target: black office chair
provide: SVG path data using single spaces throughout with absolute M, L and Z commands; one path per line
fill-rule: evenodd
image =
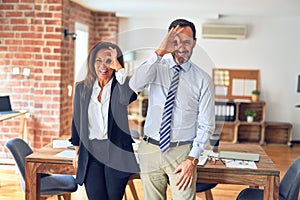
M 300 155 L 291 165 L 280 183 L 279 192 L 279 200 L 298 200 L 300 183 Z M 246 188 L 240 192 L 237 198 L 237 200 L 254 200 L 252 199 L 259 200 L 263 200 L 264 192 L 264 190 L 256 188 Z
M 215 186 L 216 187 L 217 184 L 203 183 L 196 183 L 196 193 L 204 192 L 205 194 L 205 200 L 213 200 L 213 195 L 212 197 L 211 188 L 212 190 Z
M 73 176 L 71 175 L 58 175 L 42 174 L 40 181 L 40 193 L 42 197 L 52 196 L 57 195 L 59 200 L 63 198 L 65 199 L 71 199 L 71 192 L 75 192 L 77 189 L 77 185 Z M 9 150 L 14 158 L 20 172 L 20 182 L 22 190 L 25 191 L 25 157 L 33 153 L 32 149 L 29 146 L 25 141 L 19 138 L 12 138 L 7 141 L 6 146 Z

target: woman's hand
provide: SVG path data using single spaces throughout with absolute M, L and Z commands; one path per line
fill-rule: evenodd
M 120 70 L 122 67 L 118 61 L 117 58 L 117 53 L 116 49 L 115 49 L 111 47 L 108 48 L 110 49 L 106 51 L 109 52 L 110 56 L 108 56 L 108 58 L 106 60 L 110 59 L 111 61 L 111 62 L 109 66 L 110 68 L 115 70 L 116 71 Z
M 79 147 L 79 146 L 75 146 L 75 157 L 73 159 L 73 167 L 76 168 L 78 167 L 78 160 L 79 154 L 78 155 Z
M 78 167 L 78 156 L 77 153 L 74 159 L 73 157 L 73 167 L 76 168 Z

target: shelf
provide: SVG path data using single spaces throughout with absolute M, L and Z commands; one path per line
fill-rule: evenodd
M 292 137 L 293 125 L 289 123 L 283 122 L 265 122 L 265 139 L 266 143 L 272 143 L 283 144 L 287 144 L 288 146 L 292 146 L 291 141 L 292 141 Z
M 230 115 L 235 117 L 233 121 L 225 121 L 227 120 L 221 121 L 216 119 L 216 127 L 220 130 L 221 134 L 221 141 L 230 141 L 234 143 L 249 142 L 253 142 L 261 144 L 265 143 L 264 142 L 264 138 L 265 108 L 265 102 L 261 101 L 262 102 L 216 102 L 216 105 L 219 106 L 216 110 L 218 113 L 221 105 L 221 110 L 228 109 L 223 106 L 233 106 L 234 110 L 234 114 L 231 113 Z M 253 122 L 247 122 L 246 120 L 245 111 L 248 109 L 252 109 L 256 112 L 256 116 Z M 223 111 L 221 111 L 222 117 L 224 119 L 226 119 L 226 114 L 224 118 Z
M 128 114 L 129 125 L 130 129 L 138 131 L 138 132 L 141 138 L 144 134 L 144 133 L 143 129 L 147 112 L 148 104 L 148 97 L 146 96 L 139 95 L 136 101 L 132 102 L 129 106 L 128 109 L 129 116 Z

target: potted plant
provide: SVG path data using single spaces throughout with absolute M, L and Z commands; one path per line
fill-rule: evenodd
M 260 91 L 261 90 L 254 90 L 253 89 L 251 98 L 253 102 L 258 102 L 259 101 Z
M 247 117 L 247 122 L 253 122 L 254 117 L 256 116 L 256 112 L 255 111 L 251 109 L 247 109 L 245 112 L 245 114 Z

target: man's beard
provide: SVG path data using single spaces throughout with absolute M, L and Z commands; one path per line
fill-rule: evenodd
M 188 57 L 183 57 L 178 55 L 178 53 L 181 53 L 177 50 L 176 50 L 171 53 L 174 60 L 176 64 L 180 65 L 189 61 L 192 54 L 187 54 L 190 52 L 188 51 L 183 51 L 184 54 L 188 55 Z M 177 53 L 177 57 L 176 55 Z

